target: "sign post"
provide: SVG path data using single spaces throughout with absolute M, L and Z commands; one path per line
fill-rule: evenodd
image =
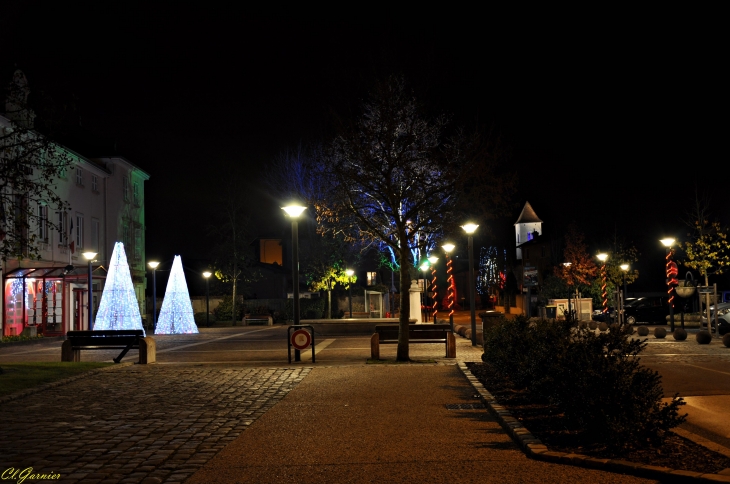
M 315 351 L 314 328 L 310 325 L 290 325 L 287 330 L 288 350 L 288 362 L 292 363 L 291 354 L 291 349 L 293 346 L 296 351 L 306 350 L 310 345 L 312 349 L 312 362 L 315 363 Z M 291 332 L 293 328 L 295 331 Z

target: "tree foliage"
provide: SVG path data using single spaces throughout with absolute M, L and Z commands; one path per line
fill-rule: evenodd
M 598 269 L 593 259 L 588 253 L 584 234 L 580 231 L 574 222 L 568 228 L 565 237 L 564 259 L 567 264 L 561 264 L 557 271 L 557 275 L 565 281 L 568 286 L 590 286 L 596 276 Z
M 709 285 L 709 276 L 716 274 L 722 274 L 730 264 L 730 243 L 727 238 L 727 230 L 719 222 L 710 220 L 709 201 L 707 197 L 701 197 L 696 194 L 695 198 L 694 209 L 686 223 L 692 230 L 688 235 L 689 240 L 685 241 L 682 247 L 685 253 L 684 265 L 698 271 L 705 280 L 705 285 Z
M 3 260 L 11 258 L 40 258 L 38 245 L 42 241 L 40 228 L 60 230 L 57 222 L 48 217 L 49 212 L 70 210 L 70 205 L 57 194 L 56 182 L 71 165 L 72 159 L 68 151 L 51 139 L 60 122 L 57 118 L 59 108 L 43 110 L 46 117 L 38 120 L 45 129 L 43 134 L 35 129 L 36 115 L 29 102 L 30 91 L 26 78 L 20 70 L 16 70 L 12 80 L 6 88 L 4 118 L 0 118 L 0 255 Z M 50 100 L 46 105 L 51 106 Z
M 338 283 L 347 288 L 358 279 L 355 275 L 349 277 L 346 273 L 348 263 L 353 264 L 358 257 L 357 253 L 351 250 L 352 246 L 337 238 L 320 236 L 316 234 L 300 244 L 300 254 L 302 265 L 302 272 L 310 289 L 314 291 L 327 291 L 328 301 L 325 318 L 331 319 L 331 293 Z
M 445 231 L 458 224 L 459 192 L 471 175 L 484 170 L 489 174 L 492 157 L 479 138 L 469 137 L 460 129 L 449 131 L 448 118 L 443 115 L 432 117 L 427 115 L 424 106 L 418 101 L 402 77 L 393 77 L 378 83 L 362 107 L 362 113 L 355 121 L 341 124 L 339 133 L 323 152 L 320 177 L 330 181 L 326 196 L 314 201 L 321 232 L 341 232 L 347 240 L 360 241 L 363 245 L 374 244 L 382 245 L 393 251 L 400 266 L 400 292 L 407 295 L 411 277 L 415 277 L 414 263 L 438 241 Z M 407 298 L 400 298 L 400 333 L 397 354 L 398 361 L 408 360 L 408 325 L 410 309 Z

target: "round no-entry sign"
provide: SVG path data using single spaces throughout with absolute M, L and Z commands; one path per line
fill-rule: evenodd
M 308 348 L 311 344 L 312 339 L 310 334 L 307 330 L 303 329 L 298 329 L 291 334 L 291 343 L 294 348 L 298 350 L 303 350 Z

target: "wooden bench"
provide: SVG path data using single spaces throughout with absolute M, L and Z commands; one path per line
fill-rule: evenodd
M 244 326 L 253 325 L 269 325 L 269 326 L 273 325 L 273 318 L 270 316 L 261 316 L 257 317 L 245 317 L 243 320 Z
M 452 332 L 449 324 L 409 324 L 409 343 L 444 343 L 445 347 L 445 354 L 447 358 L 456 358 L 456 347 L 455 338 Z M 375 332 L 371 337 L 371 359 L 379 359 L 380 355 L 379 344 L 398 344 L 399 325 L 395 324 L 375 325 Z
M 149 337 L 145 338 L 143 330 L 93 330 L 89 331 L 69 331 L 62 346 L 62 361 L 80 361 L 80 350 L 102 350 L 119 349 L 123 350 L 113 361 L 118 364 L 130 349 L 139 349 L 139 363 L 144 364 L 155 362 L 156 346 L 153 338 Z

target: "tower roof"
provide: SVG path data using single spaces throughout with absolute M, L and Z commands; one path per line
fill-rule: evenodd
M 542 223 L 542 220 L 539 219 L 529 202 L 526 202 L 518 219 L 515 223 L 515 225 L 523 223 Z

